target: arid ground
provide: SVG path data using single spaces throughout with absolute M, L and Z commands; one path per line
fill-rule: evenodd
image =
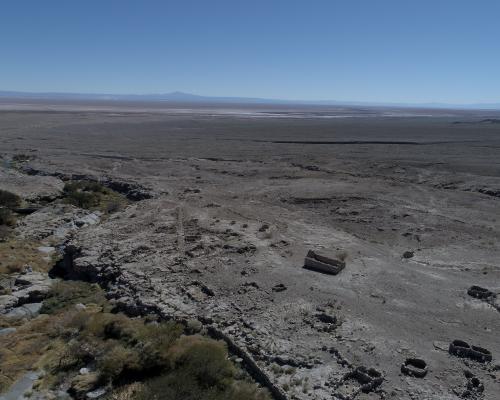
M 61 179 L 103 179 L 136 185 L 149 195 L 138 197 L 125 209 L 75 232 L 66 244 L 72 249 L 70 266 L 83 276 L 102 283 L 115 302 L 132 313 L 155 312 L 167 318 L 200 320 L 212 333 L 226 338 L 245 365 L 264 374 L 259 379 L 273 389 L 276 397 L 295 399 L 498 399 L 500 395 L 500 299 L 484 301 L 469 296 L 467 290 L 477 284 L 500 296 L 500 112 L 312 107 L 120 104 L 111 103 L 63 105 L 42 103 L 12 104 L 5 100 L 0 105 L 0 153 L 3 163 L 0 187 L 34 199 L 62 189 Z M 303 268 L 305 254 L 312 248 L 346 260 L 346 267 L 339 275 L 326 275 Z M 456 339 L 490 350 L 493 361 L 483 363 L 449 354 L 449 344 Z M 424 378 L 404 375 L 400 367 L 409 357 L 425 360 L 428 370 Z M 369 388 L 353 371 L 360 367 L 373 368 L 384 378 L 382 383 Z M 11 169 L 13 156 L 27 157 L 17 169 Z M 471 387 L 471 374 L 478 378 L 484 390 Z M 40 211 L 25 217 L 24 231 Z

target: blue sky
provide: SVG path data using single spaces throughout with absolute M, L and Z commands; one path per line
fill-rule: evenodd
M 459 103 L 500 102 L 500 0 L 302 0 L 247 0 L 179 0 L 175 1 L 135 0 L 64 1 L 60 0 L 11 0 L 0 3 L 0 90 L 117 93 L 163 93 L 178 90 L 202 95 L 237 96 L 315 100 L 327 99 L 355 101 L 402 102 L 442 102 Z

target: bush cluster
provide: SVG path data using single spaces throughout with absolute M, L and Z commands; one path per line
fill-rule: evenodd
M 18 207 L 21 203 L 21 198 L 17 195 L 8 191 L 4 190 L 0 190 L 0 207 L 2 207 L 10 209 Z
M 40 312 L 43 314 L 53 314 L 57 312 L 73 306 L 80 303 L 83 304 L 91 304 L 96 305 L 107 311 L 109 310 L 109 305 L 102 291 L 97 285 L 84 282 L 74 281 L 59 281 L 54 284 L 43 303 Z
M 142 319 L 131 319 L 121 314 L 113 314 L 104 312 L 92 313 L 80 311 L 65 321 L 65 325 L 58 335 L 65 338 L 67 342 L 55 367 L 55 372 L 62 372 L 81 368 L 90 364 L 95 365 L 99 376 L 99 384 L 106 384 L 115 382 L 128 375 L 139 376 L 151 373 L 155 374 L 165 369 L 168 365 L 168 351 L 172 344 L 182 334 L 182 327 L 172 323 L 147 323 Z
M 0 225 L 6 226 L 10 226 L 14 225 L 16 220 L 13 214 L 10 209 L 4 208 L 0 208 Z
M 21 202 L 21 198 L 15 194 L 5 190 L 0 190 L 0 239 L 5 239 L 8 235 L 11 227 L 15 225 L 16 221 L 14 214 L 12 213 L 12 209 L 20 206 Z
M 66 183 L 63 189 L 65 200 L 68 203 L 84 209 L 99 209 L 104 212 L 108 213 L 112 213 L 120 210 L 126 201 L 122 196 L 97 182 L 87 181 L 75 181 Z
M 263 400 L 269 398 L 266 392 L 260 390 L 253 384 L 236 380 L 236 369 L 228 359 L 227 349 L 224 343 L 196 335 L 194 336 L 183 336 L 174 343 L 169 353 L 169 372 L 149 380 L 141 387 L 136 396 L 136 400 L 155 400 L 172 399 L 195 400 L 203 399 L 208 400 Z
M 98 206 L 101 200 L 102 195 L 107 192 L 105 188 L 97 182 L 79 181 L 74 182 L 69 182 L 65 184 L 63 191 L 67 202 L 81 208 L 90 209 Z
M 70 393 L 76 398 L 84 398 L 87 392 L 102 386 L 116 388 L 109 394 L 126 392 L 125 388 L 135 381 L 132 400 L 145 400 L 179 399 L 188 400 L 268 400 L 268 395 L 254 384 L 239 380 L 239 372 L 229 359 L 226 343 L 198 335 L 184 336 L 184 326 L 173 322 L 159 322 L 146 318 L 132 318 L 110 312 L 110 306 L 100 288 L 86 283 L 69 281 L 57 284 L 53 287 L 50 297 L 44 301 L 42 310 L 51 313 L 52 327 L 50 333 L 53 342 L 58 342 L 56 356 L 45 366 L 56 385 L 71 378 Z M 77 372 L 83 367 L 89 368 L 89 373 L 82 375 Z M 75 305 L 82 303 L 85 307 Z

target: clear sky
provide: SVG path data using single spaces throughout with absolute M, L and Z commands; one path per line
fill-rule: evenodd
M 31 0 L 7 0 L 0 3 L 0 90 L 102 93 L 160 93 L 179 91 L 218 96 L 245 96 L 288 99 L 396 102 L 446 102 L 457 103 L 500 102 L 500 0 L 192 0 Z

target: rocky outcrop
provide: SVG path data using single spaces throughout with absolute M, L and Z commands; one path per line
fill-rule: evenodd
M 61 194 L 64 184 L 61 180 L 56 177 L 50 176 L 28 176 L 16 170 L 4 168 L 0 167 L 0 180 L 2 189 L 16 194 L 22 198 L 30 202 L 33 201 L 53 199 L 57 198 Z
M 11 294 L 0 296 L 0 313 L 8 313 L 18 307 L 29 304 L 40 303 L 47 295 L 53 282 L 45 273 L 35 272 L 26 272 L 28 273 L 18 275 L 15 279 L 13 286 L 11 288 Z M 36 306 L 31 306 L 29 311 L 32 312 Z
M 97 177 L 93 175 L 79 174 L 68 174 L 60 172 L 49 172 L 34 168 L 31 166 L 27 165 L 23 167 L 23 172 L 29 175 L 44 176 L 50 176 L 59 178 L 61 181 L 78 180 L 97 182 L 110 189 L 126 196 L 129 200 L 138 201 L 148 199 L 154 197 L 154 193 L 150 190 L 139 184 L 134 182 L 125 181 L 108 177 Z
M 37 211 L 27 216 L 21 220 L 16 228 L 16 233 L 23 238 L 30 238 L 36 240 L 41 240 L 52 236 L 60 240 L 64 240 L 70 234 L 80 228 L 96 224 L 100 221 L 101 213 L 97 211 L 93 212 L 77 208 L 71 205 L 63 204 L 52 204 Z

